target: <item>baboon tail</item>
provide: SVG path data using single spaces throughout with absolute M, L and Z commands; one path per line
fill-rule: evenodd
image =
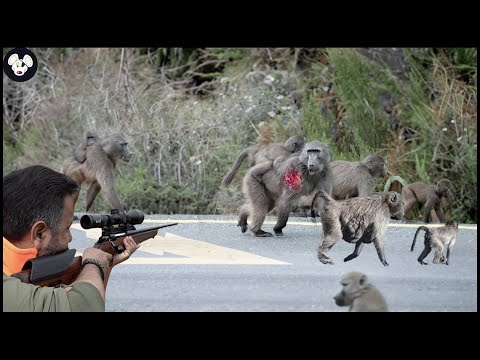
M 388 192 L 393 184 L 394 181 L 398 181 L 404 188 L 407 184 L 407 183 L 404 179 L 399 176 L 391 176 L 387 181 L 384 187 L 384 192 Z
M 232 167 L 224 177 L 222 181 L 222 185 L 228 186 L 232 181 L 239 169 L 242 163 L 250 154 L 252 150 L 251 146 L 241 152 L 235 161 Z
M 429 228 L 425 226 L 420 226 L 416 231 L 411 247 L 411 251 L 413 252 L 416 241 L 416 239 L 418 235 L 418 234 L 421 230 L 425 230 L 427 233 L 429 230 Z

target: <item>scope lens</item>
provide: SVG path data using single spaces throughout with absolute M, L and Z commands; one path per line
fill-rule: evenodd
M 82 228 L 86 229 L 98 227 L 103 227 L 105 220 L 108 221 L 108 219 L 103 219 L 105 218 L 103 217 L 107 215 L 83 215 L 80 220 L 80 225 L 81 223 Z
M 127 213 L 127 221 L 131 224 L 139 224 L 143 222 L 144 220 L 144 214 L 142 211 L 138 210 L 132 210 Z

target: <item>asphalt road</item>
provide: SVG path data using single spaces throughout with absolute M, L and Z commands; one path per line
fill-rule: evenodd
M 345 312 L 348 308 L 336 306 L 332 298 L 341 288 L 339 281 L 341 274 L 351 271 L 362 271 L 383 294 L 391 312 L 477 312 L 477 225 L 460 225 L 456 244 L 452 251 L 450 265 L 432 265 L 433 252 L 425 259 L 429 266 L 422 266 L 416 260 L 423 248 L 423 231 L 413 253 L 409 250 L 418 224 L 391 221 L 385 239 L 386 258 L 390 266 L 386 267 L 380 263 L 373 244 L 366 245 L 361 256 L 345 264 L 342 259 L 353 251 L 355 245 L 340 241 L 327 253 L 335 265 L 324 265 L 317 260 L 316 252 L 323 236 L 321 224 L 313 224 L 306 218 L 290 218 L 283 237 L 257 238 L 250 233 L 242 234 L 236 224 L 236 216 L 188 216 L 184 215 L 164 216 L 147 216 L 140 228 L 174 222 L 180 222 L 175 226 L 160 229 L 157 238 L 143 242 L 141 247 L 128 261 L 117 266 L 112 272 L 107 289 L 106 310 L 114 312 L 170 312 L 238 311 L 243 312 L 312 311 Z M 81 253 L 86 246 L 91 246 L 99 235 L 99 229 L 85 231 L 76 222 L 72 231 L 74 238 L 70 246 Z M 271 232 L 276 218 L 268 217 L 263 229 Z

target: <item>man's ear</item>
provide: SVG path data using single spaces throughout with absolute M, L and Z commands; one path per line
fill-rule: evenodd
M 45 239 L 48 228 L 47 224 L 43 221 L 38 221 L 33 224 L 33 225 L 31 229 L 31 239 L 33 243 L 35 248 L 38 250 L 41 248 L 43 240 Z

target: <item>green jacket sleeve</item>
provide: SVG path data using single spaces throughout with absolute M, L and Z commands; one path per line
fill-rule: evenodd
M 82 311 L 105 311 L 105 304 L 98 290 L 92 284 L 84 282 L 80 282 L 73 285 L 71 290 L 67 292 L 64 288 L 42 287 L 24 283 L 17 279 L 4 274 L 3 279 L 3 311 L 24 312 L 59 312 Z

